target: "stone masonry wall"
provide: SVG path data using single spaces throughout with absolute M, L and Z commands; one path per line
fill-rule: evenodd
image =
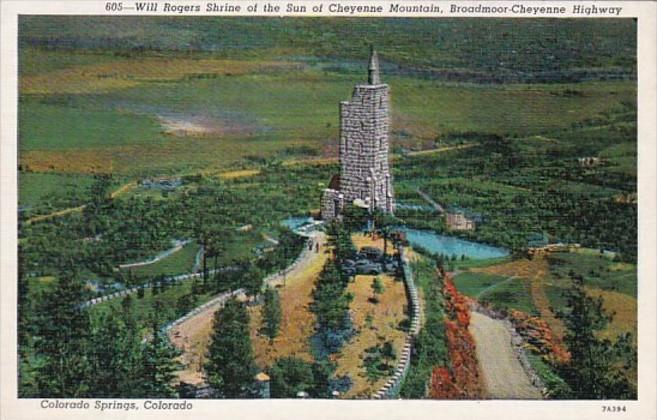
M 341 126 L 339 156 L 341 168 L 340 183 L 340 189 L 344 196 L 345 202 L 350 203 L 357 199 L 365 199 L 369 197 L 375 207 L 387 212 L 394 212 L 394 198 L 389 162 L 389 87 L 385 84 L 377 85 L 356 85 L 350 102 L 341 102 L 340 111 L 340 122 Z
M 339 191 L 332 189 L 328 188 L 323 191 L 321 202 L 321 216 L 323 220 L 330 220 L 338 217 L 340 212 L 344 209 L 344 198 L 343 194 Z
M 401 386 L 407 375 L 410 366 L 412 354 L 416 339 L 421 329 L 421 323 L 422 309 L 420 305 L 419 297 L 415 283 L 413 274 L 408 260 L 404 255 L 402 246 L 398 248 L 402 262 L 403 277 L 409 306 L 409 312 L 411 319 L 411 323 L 409 331 L 406 336 L 403 348 L 393 374 L 380 389 L 375 392 L 371 397 L 373 399 L 392 399 L 398 396 Z

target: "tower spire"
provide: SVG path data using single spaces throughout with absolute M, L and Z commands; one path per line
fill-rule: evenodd
M 379 69 L 379 65 L 378 56 L 376 51 L 373 45 L 371 45 L 370 50 L 370 54 L 368 68 L 368 84 L 372 85 L 376 85 L 381 84 Z

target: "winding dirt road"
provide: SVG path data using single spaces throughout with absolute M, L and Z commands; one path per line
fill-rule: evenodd
M 269 366 L 275 359 L 292 355 L 310 360 L 309 338 L 313 331 L 314 317 L 310 316 L 307 308 L 311 301 L 311 294 L 314 282 L 328 257 L 325 234 L 320 231 L 312 234 L 313 243 L 321 243 L 319 251 L 305 249 L 302 254 L 302 260 L 288 273 L 272 279 L 268 282 L 270 286 L 283 286 L 280 290 L 281 307 L 283 311 L 279 335 L 272 345 L 267 338 L 256 333 L 260 325 L 260 307 L 251 307 L 249 311 L 252 325 L 252 337 L 256 361 Z M 181 361 L 184 367 L 178 374 L 179 380 L 197 385 L 204 382 L 202 367 L 212 331 L 214 314 L 222 305 L 213 305 L 168 330 L 169 336 L 173 344 L 182 351 Z
M 485 392 L 483 397 L 493 399 L 541 399 L 542 395 L 539 389 L 533 386 L 513 350 L 511 334 L 502 321 L 494 319 L 480 313 L 472 311 L 471 316 L 470 331 L 476 343 L 476 353 L 481 371 Z

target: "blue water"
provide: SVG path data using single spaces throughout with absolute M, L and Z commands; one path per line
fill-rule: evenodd
M 281 223 L 282 225 L 287 227 L 292 230 L 296 230 L 297 229 L 305 224 L 312 222 L 314 220 L 310 217 L 290 217 L 286 219 L 284 219 Z
M 432 207 L 427 205 L 411 204 L 399 203 L 395 203 L 396 208 L 400 209 L 404 209 L 420 211 L 431 212 L 435 212 L 436 210 Z
M 509 255 L 509 252 L 505 249 L 448 236 L 438 234 L 432 231 L 412 229 L 403 227 L 399 229 L 406 233 L 407 238 L 411 245 L 417 245 L 422 247 L 433 253 L 451 256 L 456 253 L 457 257 L 464 255 L 469 258 L 476 259 L 486 259 L 503 257 Z
M 422 247 L 433 253 L 442 254 L 449 256 L 456 254 L 460 258 L 462 254 L 469 258 L 476 259 L 482 259 L 499 258 L 509 255 L 508 250 L 501 248 L 475 242 L 469 241 L 454 237 L 442 235 L 429 230 L 422 230 L 400 227 L 399 230 L 406 233 L 407 238 L 412 245 L 417 245 Z M 281 221 L 281 224 L 293 230 L 295 230 L 307 223 L 313 222 L 311 217 L 291 217 Z

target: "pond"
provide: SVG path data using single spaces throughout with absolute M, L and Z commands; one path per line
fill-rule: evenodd
M 295 217 L 290 217 L 283 220 L 281 222 L 282 225 L 294 231 L 303 226 L 304 225 L 309 224 L 314 221 L 312 217 L 305 216 L 293 216 Z
M 406 234 L 407 238 L 411 245 L 421 246 L 431 252 L 451 256 L 455 254 L 459 257 L 464 254 L 467 258 L 477 259 L 499 258 L 509 255 L 508 250 L 501 248 L 448 236 L 442 235 L 429 230 L 421 230 L 402 227 L 399 229 Z
M 407 238 L 411 244 L 423 247 L 433 253 L 442 254 L 449 256 L 456 254 L 459 258 L 463 255 L 472 259 L 485 259 L 505 257 L 509 254 L 508 250 L 502 248 L 470 241 L 454 237 L 439 234 L 433 231 L 414 229 L 399 226 L 399 230 L 406 233 Z M 314 220 L 310 217 L 300 217 L 290 217 L 281 221 L 281 224 L 293 230 L 298 232 L 300 228 L 311 225 Z

